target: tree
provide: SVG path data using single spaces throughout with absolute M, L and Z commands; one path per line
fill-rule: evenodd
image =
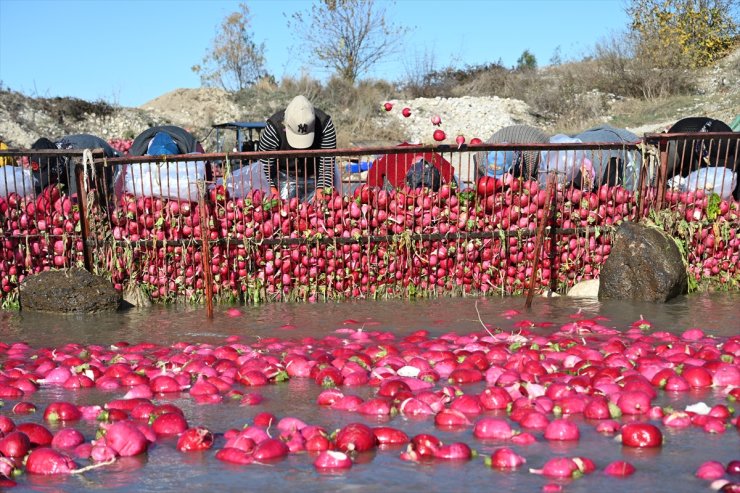
M 374 0 L 320 0 L 313 5 L 310 10 L 293 14 L 288 24 L 307 48 L 304 52 L 314 57 L 333 70 L 343 79 L 353 83 L 379 61 L 399 50 L 402 38 L 407 32 L 406 28 L 394 25 L 387 20 L 385 9 L 376 6 Z
M 531 53 L 528 49 L 525 49 L 521 55 L 518 59 L 516 69 L 519 70 L 532 70 L 537 67 L 537 63 L 535 55 Z
M 653 62 L 656 68 L 694 68 L 707 66 L 726 55 L 733 47 L 738 31 L 738 25 L 731 9 L 737 0 L 631 0 L 626 10 L 631 20 L 631 28 L 635 38 L 636 56 Z
M 264 68 L 265 59 L 264 54 L 265 47 L 264 43 L 256 44 L 250 31 L 250 13 L 246 4 L 242 3 L 237 11 L 227 16 L 222 23 L 217 31 L 211 47 L 203 59 L 202 65 L 193 65 L 192 70 L 200 75 L 202 86 L 218 86 L 228 91 L 240 91 L 253 84 L 267 74 Z

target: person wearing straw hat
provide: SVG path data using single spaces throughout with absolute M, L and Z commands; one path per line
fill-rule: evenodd
M 303 95 L 298 95 L 287 105 L 286 109 L 276 113 L 269 118 L 259 140 L 258 152 L 283 150 L 336 149 L 336 131 L 331 117 L 316 107 Z M 286 198 L 297 196 L 301 198 L 308 198 L 313 194 L 316 199 L 322 198 L 324 189 L 333 188 L 335 158 L 330 156 L 317 158 L 302 157 L 280 158 L 263 158 L 261 162 L 273 194 Z

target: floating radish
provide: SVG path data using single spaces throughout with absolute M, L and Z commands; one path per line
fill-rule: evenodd
M 313 464 L 316 469 L 321 472 L 339 470 L 346 470 L 352 468 L 352 461 L 344 452 L 327 450 L 320 453 L 315 460 Z
M 504 470 L 512 470 L 517 468 L 526 463 L 526 459 L 519 455 L 509 448 L 505 447 L 496 449 L 491 455 L 490 458 L 486 460 L 486 464 L 495 469 Z

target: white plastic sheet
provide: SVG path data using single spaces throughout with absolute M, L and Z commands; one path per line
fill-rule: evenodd
M 137 163 L 128 165 L 124 172 L 124 191 L 139 196 L 154 197 L 195 202 L 199 201 L 198 181 L 205 181 L 206 167 L 203 161 L 181 162 Z
M 22 196 L 34 194 L 36 181 L 33 177 L 30 170 L 16 166 L 6 166 L 0 167 L 0 196 L 5 197 L 14 192 Z
M 728 168 L 720 167 L 708 167 L 700 169 L 689 174 L 682 182 L 679 188 L 683 191 L 688 191 L 705 190 L 707 194 L 715 193 L 723 199 L 729 199 L 737 185 L 737 174 Z

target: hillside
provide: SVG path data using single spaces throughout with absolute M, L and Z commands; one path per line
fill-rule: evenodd
M 28 147 L 40 136 L 55 138 L 74 133 L 92 133 L 108 140 L 115 138 L 132 138 L 151 125 L 172 124 L 188 128 L 208 146 L 211 124 L 237 120 L 263 120 L 283 104 L 289 95 L 271 90 L 250 92 L 250 100 L 236 98 L 222 90 L 211 88 L 173 90 L 137 108 L 116 107 L 104 102 L 88 102 L 72 98 L 31 98 L 7 88 L 0 88 L 0 134 L 12 147 Z M 459 134 L 486 139 L 495 131 L 506 125 L 524 123 L 538 126 L 552 133 L 571 130 L 537 112 L 521 100 L 471 94 L 461 97 L 404 99 L 402 91 L 391 94 L 378 93 L 377 101 L 370 102 L 361 114 L 331 99 L 329 104 L 337 103 L 335 108 L 325 108 L 333 115 L 338 128 L 340 147 L 379 142 L 393 143 L 401 140 L 432 142 L 429 117 L 434 114 L 440 115 L 450 143 Z M 584 126 L 605 122 L 640 133 L 663 129 L 679 119 L 690 116 L 708 116 L 730 123 L 740 111 L 740 48 L 714 66 L 694 74 L 696 90 L 693 94 L 649 101 L 632 99 L 590 91 L 577 97 L 581 104 L 588 104 L 589 98 L 600 98 L 605 109 L 580 124 Z M 380 109 L 384 101 L 394 102 L 394 110 L 388 114 Z M 410 107 L 413 113 L 407 118 L 402 117 L 400 109 Z

